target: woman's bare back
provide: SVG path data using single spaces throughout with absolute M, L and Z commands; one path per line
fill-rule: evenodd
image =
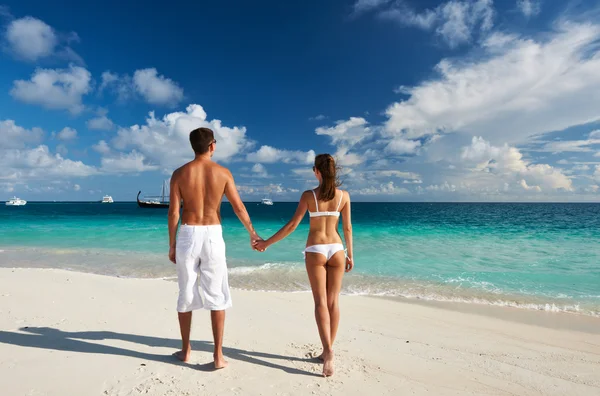
M 310 228 L 306 246 L 321 244 L 341 243 L 342 240 L 338 230 L 339 217 L 333 216 L 310 217 Z M 341 211 L 345 203 L 345 193 L 341 190 L 337 189 L 334 198 L 329 201 L 322 201 L 318 199 L 319 195 L 319 188 L 314 191 L 317 198 L 317 203 L 315 202 L 313 194 L 306 194 L 302 199 L 307 199 L 307 203 L 309 212 L 317 212 L 317 205 L 319 212 L 334 212 Z

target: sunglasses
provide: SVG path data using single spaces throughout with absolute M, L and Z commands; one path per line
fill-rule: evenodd
M 212 144 L 216 144 L 217 142 L 216 138 L 215 140 L 214 138 L 213 141 L 208 145 L 210 146 Z

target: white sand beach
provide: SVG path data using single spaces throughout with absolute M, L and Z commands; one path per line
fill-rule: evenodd
M 600 395 L 600 318 L 480 306 L 435 305 L 358 296 L 341 296 L 342 321 L 336 346 L 336 376 L 327 379 L 320 376 L 322 366 L 311 357 L 319 351 L 319 341 L 313 316 L 312 297 L 307 293 L 256 292 L 233 290 L 234 307 L 227 312 L 224 353 L 231 364 L 224 370 L 212 371 L 212 346 L 208 312 L 196 312 L 192 335 L 194 352 L 191 364 L 181 364 L 170 355 L 180 347 L 176 307 L 177 283 L 161 280 L 124 279 L 58 270 L 34 269 L 0 269 L 0 394 L 10 396 L 61 395 L 459 395 Z

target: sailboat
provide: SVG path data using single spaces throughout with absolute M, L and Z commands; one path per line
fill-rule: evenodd
M 142 201 L 140 198 L 141 191 L 138 192 L 137 199 L 138 206 L 141 208 L 169 208 L 169 202 L 166 198 L 168 195 L 168 188 L 165 180 L 162 184 L 161 195 L 159 196 L 155 196 L 145 197 Z

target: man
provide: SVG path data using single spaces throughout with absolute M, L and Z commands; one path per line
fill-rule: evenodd
M 190 338 L 192 311 L 201 308 L 210 309 L 214 342 L 214 362 L 216 370 L 227 366 L 222 350 L 225 315 L 225 310 L 232 305 L 228 281 L 224 242 L 222 235 L 220 208 L 223 195 L 227 197 L 234 211 L 249 233 L 251 246 L 253 242 L 260 239 L 255 232 L 245 207 L 239 196 L 231 172 L 211 160 L 217 145 L 212 129 L 204 128 L 197 128 L 190 133 L 190 142 L 195 154 L 195 159 L 175 171 L 172 176 L 170 185 L 169 230 L 169 259 L 176 265 L 178 278 L 179 293 L 177 308 L 182 339 L 182 350 L 173 355 L 185 362 L 189 362 L 191 351 Z M 180 205 L 183 200 L 181 224 L 177 233 L 180 214 Z

